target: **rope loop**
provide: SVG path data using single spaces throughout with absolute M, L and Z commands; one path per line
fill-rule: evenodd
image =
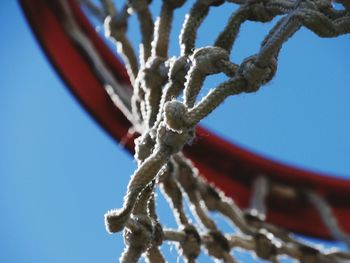
M 157 247 L 162 245 L 164 238 L 164 234 L 162 226 L 158 221 L 152 220 L 153 229 L 152 246 L 157 246 Z
M 255 235 L 255 247 L 256 245 L 255 251 L 257 256 L 261 258 L 266 260 L 270 260 L 274 258 L 277 254 L 277 246 L 273 241 L 274 237 L 272 233 L 269 232 L 265 229 L 260 229 Z
M 180 133 L 176 131 L 174 131 L 170 129 L 164 123 L 159 125 L 159 127 L 157 131 L 157 144 L 160 148 L 164 148 L 172 154 L 178 153 L 178 152 L 182 150 L 183 146 L 194 137 L 194 133 L 193 129 L 185 130 Z
M 193 54 L 190 58 L 193 62 L 192 66 L 196 67 L 196 69 L 200 70 L 204 75 L 218 73 L 220 72 L 219 61 L 229 61 L 229 55 L 228 51 L 222 48 L 218 47 L 215 47 L 210 46 L 201 48 L 195 50 Z
M 116 209 L 108 211 L 105 215 L 105 224 L 107 232 L 112 233 L 114 233 L 122 231 L 130 218 L 130 214 L 132 210 L 132 207 L 128 207 L 125 209 Z
M 171 101 L 167 102 L 166 102 L 164 106 L 164 120 L 168 128 L 174 131 L 181 132 L 187 125 L 187 123 L 185 119 L 185 115 L 186 115 L 188 111 L 186 106 L 182 103 L 178 101 L 174 100 Z
M 142 162 L 143 161 L 149 156 L 150 156 L 153 150 L 154 146 L 154 141 L 151 136 L 150 133 L 145 133 L 145 134 L 135 139 L 135 156 L 134 154 L 135 159 Z
M 242 63 L 238 69 L 238 74 L 246 80 L 247 86 L 244 92 L 248 93 L 255 92 L 259 89 L 261 85 L 268 83 L 274 76 L 276 72 L 277 68 L 277 59 L 273 56 L 269 64 L 265 67 L 261 67 L 256 61 L 257 56 L 253 55 L 245 59 Z
M 186 75 L 189 68 L 189 64 L 188 57 L 186 56 L 181 56 L 181 57 L 174 59 L 169 63 L 169 71 L 168 76 L 169 80 L 183 84 L 185 76 Z
M 168 69 L 165 64 L 166 58 L 164 58 L 156 56 L 152 56 L 147 62 L 145 65 L 144 72 L 144 81 L 151 87 L 157 87 L 161 86 L 166 82 L 168 73 Z
M 185 235 L 185 239 L 184 240 L 180 242 L 180 249 L 183 255 L 189 260 L 194 261 L 199 255 L 201 251 L 201 238 L 195 226 L 188 224 L 182 230 L 182 231 Z
M 153 240 L 154 232 L 154 228 L 151 220 L 149 216 L 141 214 L 136 215 L 132 215 L 129 220 L 124 230 L 124 241 L 127 246 L 133 247 L 145 250 L 150 246 Z
M 208 232 L 209 238 L 207 243 L 206 244 L 206 248 L 210 256 L 221 259 L 225 258 L 226 254 L 231 252 L 230 251 L 230 246 L 229 242 L 226 238 L 220 231 L 216 230 L 212 230 Z

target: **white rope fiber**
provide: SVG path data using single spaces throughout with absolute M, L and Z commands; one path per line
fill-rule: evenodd
M 267 209 L 265 199 L 280 186 L 268 182 L 264 175 L 258 175 L 254 184 L 250 211 L 243 212 L 219 190 L 202 179 L 193 165 L 181 152 L 184 146 L 194 139 L 196 125 L 230 96 L 258 91 L 260 87 L 271 81 L 276 73 L 279 53 L 284 44 L 303 26 L 321 38 L 328 38 L 350 33 L 350 7 L 347 0 L 336 1 L 344 6 L 343 10 L 335 10 L 330 0 L 196 0 L 186 16 L 179 40 L 181 51 L 178 57 L 168 58 L 169 39 L 174 12 L 185 4 L 186 0 L 163 0 L 160 14 L 154 22 L 149 7 L 151 0 L 130 0 L 123 6 L 116 6 L 112 0 L 101 0 L 99 6 L 88 0 L 80 0 L 83 5 L 104 24 L 108 37 L 116 42 L 118 51 L 122 55 L 133 86 L 132 99 L 127 102 L 101 61 L 95 55 L 80 32 L 73 32 L 77 41 L 87 52 L 98 71 L 105 72 L 99 76 L 112 87 L 112 96 L 119 96 L 125 111 L 141 136 L 136 139 L 135 157 L 138 166 L 129 183 L 122 207 L 108 212 L 105 216 L 106 229 L 111 233 L 124 231 L 125 249 L 119 261 L 127 263 L 136 262 L 143 256 L 150 262 L 159 263 L 166 261 L 159 248 L 164 241 L 175 242 L 179 252 L 186 262 L 194 262 L 202 250 L 215 259 L 225 262 L 236 262 L 231 249 L 240 248 L 250 251 L 260 258 L 278 263 L 281 254 L 305 263 L 350 262 L 350 254 L 333 250 L 325 250 L 300 242 L 285 230 L 264 221 Z M 267 23 L 276 17 L 279 19 L 262 42 L 258 53 L 246 58 L 240 65 L 229 60 L 241 25 L 248 21 Z M 225 25 L 212 46 L 195 48 L 197 31 L 212 8 L 217 7 L 227 1 L 238 6 Z M 349 244 L 350 238 L 339 228 L 327 202 L 308 188 L 303 193 L 325 221 L 334 237 Z M 155 191 L 158 186 L 161 190 L 174 214 L 179 229 L 164 229 L 158 219 L 155 209 Z M 126 35 L 128 17 L 135 14 L 139 20 L 141 36 L 139 60 Z M 198 97 L 207 76 L 224 72 L 228 79 L 209 91 L 199 102 Z M 233 234 L 223 234 L 207 211 L 218 212 L 230 221 L 239 231 Z M 189 201 L 192 214 L 197 218 L 194 225 L 184 211 L 184 199 Z M 291 190 L 295 195 L 303 191 Z M 183 100 L 178 99 L 183 94 Z

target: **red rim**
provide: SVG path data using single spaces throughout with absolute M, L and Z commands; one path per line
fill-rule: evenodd
M 205 178 L 216 185 L 235 201 L 242 208 L 247 208 L 251 194 L 251 185 L 256 176 L 263 174 L 272 182 L 293 187 L 312 189 L 324 198 L 331 206 L 340 226 L 350 234 L 350 181 L 303 170 L 281 164 L 252 153 L 218 137 L 199 126 L 197 130 L 197 140 L 195 144 L 185 149 L 186 155 L 190 157 Z M 76 45 L 64 28 L 62 22 L 64 18 L 63 10 L 59 0 L 20 0 L 21 5 L 32 29 L 40 44 L 51 63 L 74 95 L 100 125 L 118 142 L 125 138 L 131 125 L 121 112 L 116 108 L 106 92 L 100 80 L 87 58 Z M 328 239 L 332 239 L 329 232 L 320 219 L 317 212 L 302 199 L 290 199 L 277 196 L 270 196 L 267 203 L 268 209 L 267 220 L 272 223 L 302 234 Z M 73 0 L 69 0 L 68 3 L 77 22 L 93 44 L 96 50 L 119 82 L 129 83 L 125 68 L 103 42 L 80 9 L 79 5 Z M 133 137 L 127 141 L 125 146 L 131 154 L 134 148 Z

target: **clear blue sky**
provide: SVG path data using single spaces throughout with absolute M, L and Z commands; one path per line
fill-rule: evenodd
M 99 262 L 116 262 L 123 247 L 121 235 L 107 235 L 103 222 L 103 215 L 108 209 L 120 206 L 129 176 L 135 168 L 135 163 L 124 151 L 107 136 L 85 112 L 67 90 L 50 66 L 40 50 L 27 25 L 16 1 L 2 1 L 0 9 L 0 16 L 3 21 L 0 27 L 0 189 L 0 262 L 12 263 Z M 206 126 L 214 129 L 227 138 L 257 151 L 296 165 L 344 176 L 350 175 L 350 124 L 349 120 L 350 106 L 350 65 L 349 52 L 350 36 L 344 36 L 337 39 L 319 39 L 306 30 L 302 30 L 282 49 L 277 77 L 257 94 L 244 95 L 230 99 L 217 111 L 204 122 Z M 257 51 L 259 42 L 270 27 L 249 23 L 243 26 L 238 43 L 232 58 L 238 62 Z M 233 8 L 229 5 L 216 11 L 200 32 L 198 46 L 209 45 Z M 161 218 L 169 227 L 175 224 L 165 205 L 161 202 L 160 209 Z M 212 78 L 206 83 L 207 89 L 212 88 L 219 78 Z M 171 53 L 178 54 L 175 40 Z M 177 256 L 173 248 L 170 255 Z M 178 15 L 182 16 L 183 12 L 179 10 Z M 207 262 L 203 257 L 200 262 Z

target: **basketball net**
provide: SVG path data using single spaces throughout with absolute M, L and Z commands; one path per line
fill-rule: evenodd
M 211 8 L 220 6 L 225 0 L 196 0 L 185 18 L 180 37 L 181 53 L 176 57 L 168 58 L 169 40 L 174 11 L 184 4 L 186 0 L 163 0 L 160 14 L 154 23 L 149 7 L 150 0 L 129 0 L 126 5 L 117 7 L 111 0 L 101 0 L 99 6 L 88 0 L 81 0 L 82 4 L 98 19 L 104 23 L 106 36 L 116 42 L 119 54 L 123 57 L 133 88 L 131 100 L 112 85 L 106 87 L 113 100 L 133 124 L 133 129 L 141 135 L 136 139 L 135 158 L 138 165 L 129 182 L 122 208 L 109 211 L 105 216 L 106 229 L 111 233 L 124 231 L 125 249 L 120 258 L 121 262 L 137 262 L 143 255 L 150 262 L 166 262 L 159 248 L 163 242 L 176 242 L 179 253 L 186 262 L 195 262 L 202 249 L 214 259 L 226 262 L 237 262 L 231 252 L 237 248 L 250 251 L 262 259 L 277 262 L 283 255 L 302 262 L 350 262 L 350 254 L 333 249 L 327 250 L 303 243 L 286 230 L 265 221 L 267 208 L 265 202 L 270 191 L 279 191 L 286 195 L 302 195 L 315 207 L 334 238 L 350 246 L 350 237 L 339 227 L 330 207 L 320 195 L 310 191 L 297 192 L 272 186 L 262 173 L 254 182 L 250 209 L 243 211 L 221 191 L 204 180 L 192 163 L 182 152 L 183 147 L 195 138 L 195 126 L 230 96 L 257 91 L 275 76 L 279 54 L 282 47 L 302 26 L 324 39 L 350 33 L 350 5 L 348 0 L 336 1 L 344 7 L 340 11 L 333 8 L 334 1 L 326 0 L 226 0 L 238 6 L 211 47 L 196 48 L 195 44 L 197 31 Z M 248 57 L 240 64 L 230 61 L 230 55 L 241 26 L 246 21 L 271 22 L 275 17 L 279 18 L 262 42 L 258 53 Z M 168 202 L 178 225 L 178 229 L 165 229 L 159 221 L 156 211 L 156 197 L 155 192 L 158 186 Z M 139 21 L 141 34 L 140 55 L 138 59 L 126 35 L 129 15 L 136 15 Z M 199 100 L 198 96 L 207 76 L 220 73 L 226 74 L 227 79 Z M 207 211 L 217 212 L 230 221 L 237 230 L 231 234 L 222 232 Z M 190 211 L 197 221 L 193 224 L 184 209 L 184 201 L 189 203 Z

